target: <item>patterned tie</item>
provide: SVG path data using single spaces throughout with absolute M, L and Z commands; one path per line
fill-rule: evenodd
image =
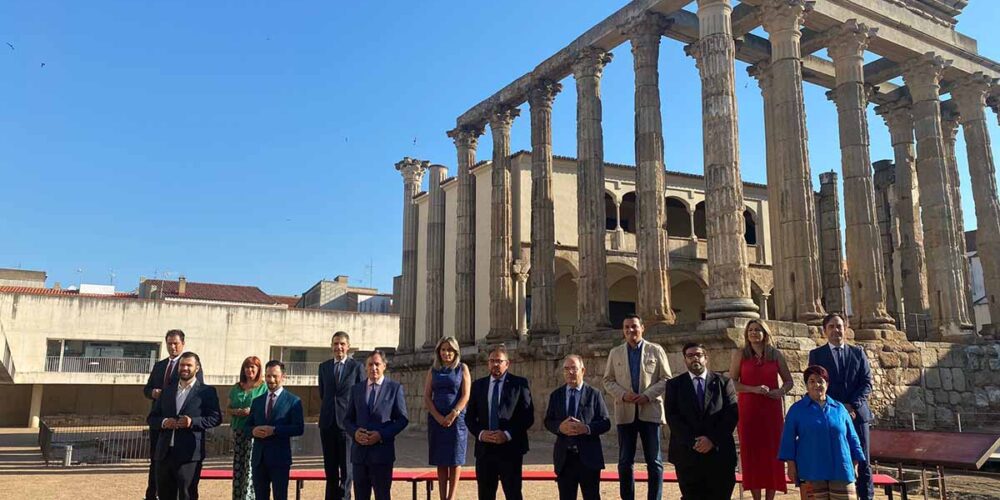
M 370 412 L 374 410 L 376 397 L 377 384 L 370 384 L 370 391 L 368 399 L 368 406 Z
M 704 396 L 705 398 L 704 380 L 700 377 L 696 377 L 696 391 L 700 410 L 704 410 Z
M 265 418 L 270 419 L 276 399 L 276 393 L 271 393 L 266 407 Z
M 495 430 L 499 429 L 499 422 L 500 388 L 500 381 L 497 380 L 492 383 L 494 384 L 491 397 L 490 413 L 489 418 L 489 430 Z
M 173 370 L 174 360 L 169 360 L 165 373 L 164 377 L 163 386 L 164 388 L 170 385 L 170 380 Z
M 568 410 L 567 412 L 568 416 L 577 417 L 578 413 L 577 398 L 578 389 L 570 389 L 569 392 L 570 394 L 568 402 Z

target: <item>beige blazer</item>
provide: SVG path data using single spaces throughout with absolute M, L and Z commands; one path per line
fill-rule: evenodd
M 623 401 L 623 396 L 631 391 L 631 377 L 627 353 L 627 342 L 615 347 L 609 353 L 603 380 L 604 388 L 611 395 L 614 402 L 615 420 L 617 424 L 625 424 L 634 422 L 638 408 L 638 419 L 645 422 L 665 424 L 663 405 L 667 380 L 672 376 L 665 351 L 660 345 L 644 340 L 642 345 L 640 377 L 639 384 L 640 393 L 646 395 L 650 400 L 649 404 L 639 405 Z

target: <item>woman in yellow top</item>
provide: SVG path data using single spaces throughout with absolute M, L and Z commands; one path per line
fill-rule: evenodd
M 232 387 L 229 393 L 229 404 L 225 412 L 231 416 L 231 429 L 234 442 L 233 481 L 232 500 L 255 500 L 254 491 L 251 476 L 251 458 L 253 438 L 248 429 L 244 426 L 250 411 L 252 400 L 266 392 L 267 387 L 263 382 L 263 373 L 261 360 L 255 356 L 249 356 L 243 362 L 241 368 L 239 382 Z

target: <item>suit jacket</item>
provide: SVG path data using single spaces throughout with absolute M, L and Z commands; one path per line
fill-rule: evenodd
M 527 453 L 529 446 L 527 431 L 534 423 L 534 408 L 527 379 L 508 373 L 501 389 L 499 415 L 499 429 L 510 434 L 511 440 L 501 445 L 483 442 L 478 439 L 480 432 L 489 429 L 489 403 L 490 375 L 473 381 L 470 391 L 470 398 L 466 410 L 466 424 L 475 441 L 475 455 L 477 459 L 487 454 L 494 456 L 518 456 Z
M 854 407 L 861 422 L 869 422 L 874 418 L 867 402 L 867 398 L 871 391 L 872 383 L 872 375 L 869 363 L 862 347 L 845 344 L 843 355 L 844 367 L 838 371 L 830 344 L 827 344 L 809 351 L 809 365 L 817 365 L 822 366 L 828 371 L 829 379 L 828 395 L 841 403 L 847 403 Z
M 567 417 L 567 386 L 563 385 L 550 394 L 544 422 L 544 427 L 557 436 L 553 451 L 553 455 L 556 473 L 561 474 L 565 464 L 568 446 L 576 446 L 582 463 L 589 468 L 595 470 L 604 469 L 605 465 L 600 436 L 610 430 L 611 425 L 606 406 L 601 393 L 585 383 L 580 390 L 577 418 L 591 429 L 589 435 L 569 436 L 559 433 L 559 426 Z
M 153 389 L 164 389 L 164 377 L 170 357 L 157 361 L 154 365 L 143 389 L 143 393 L 146 398 L 152 400 L 154 405 L 156 401 L 152 395 Z M 179 379 L 179 372 L 176 365 L 167 384 L 168 385 L 176 384 Z M 196 379 L 203 384 L 203 370 L 199 370 L 196 374 Z
M 218 396 L 215 388 L 196 379 L 181 408 L 176 407 L 177 384 L 173 384 L 164 389 L 159 399 L 154 402 L 153 409 L 148 417 L 148 423 L 151 429 L 160 431 L 154 454 L 154 460 L 161 460 L 166 458 L 172 436 L 174 441 L 174 454 L 186 461 L 202 461 L 205 457 L 205 431 L 219 425 L 222 419 Z M 175 418 L 181 416 L 191 417 L 191 427 L 184 429 L 162 429 L 162 421 L 166 418 Z
M 364 381 L 366 377 L 361 363 L 351 358 L 346 358 L 339 381 L 334 375 L 334 369 L 335 361 L 332 359 L 325 361 L 319 365 L 318 373 L 319 393 L 322 402 L 320 411 L 319 426 L 322 430 L 335 425 L 339 429 L 344 430 L 344 420 L 350 400 L 350 389 L 357 383 Z
M 702 463 L 706 460 L 720 460 L 723 464 L 735 466 L 737 456 L 733 434 L 738 421 L 737 397 L 734 385 L 727 376 L 715 372 L 707 371 L 705 383 L 704 411 L 698 404 L 696 393 L 691 377 L 686 373 L 670 380 L 667 385 L 666 396 L 666 418 L 670 428 L 668 455 L 669 462 L 679 466 L 692 465 Z M 714 444 L 716 448 L 707 454 L 701 454 L 693 449 L 695 438 L 706 435 Z
M 352 447 L 352 463 L 365 464 L 392 464 L 395 460 L 394 438 L 408 426 L 408 416 L 402 384 L 384 377 L 381 389 L 377 395 L 373 410 L 369 410 L 366 393 L 368 379 L 351 387 L 351 398 L 344 420 L 345 429 L 354 443 Z M 381 441 L 373 445 L 363 446 L 354 441 L 354 434 L 360 428 L 381 433 Z
M 265 392 L 252 401 L 250 414 L 244 427 L 251 432 L 254 426 L 274 426 L 274 434 L 266 438 L 254 438 L 251 461 L 252 466 L 256 466 L 262 463 L 270 467 L 290 467 L 292 463 L 292 456 L 290 438 L 304 434 L 304 414 L 301 399 L 285 387 L 275 401 L 269 419 L 266 415 L 266 405 L 270 392 Z
M 644 340 L 642 346 L 639 387 L 640 393 L 650 398 L 650 403 L 642 406 L 622 401 L 622 397 L 631 390 L 631 375 L 627 351 L 627 342 L 615 347 L 609 353 L 603 380 L 605 390 L 613 397 L 614 403 L 616 424 L 626 424 L 635 421 L 637 406 L 639 421 L 664 424 L 663 399 L 667 380 L 672 377 L 665 351 L 660 345 Z

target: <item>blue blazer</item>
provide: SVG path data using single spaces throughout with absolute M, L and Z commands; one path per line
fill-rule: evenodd
M 245 425 L 246 430 L 251 431 L 253 427 L 265 425 L 274 426 L 274 434 L 267 438 L 254 438 L 251 463 L 255 467 L 262 463 L 270 467 L 291 467 L 292 459 L 290 437 L 301 436 L 304 432 L 304 417 L 302 404 L 300 398 L 285 388 L 278 397 L 275 402 L 270 418 L 265 418 L 267 398 L 271 395 L 269 391 L 254 399 L 251 405 L 251 410 Z
M 356 384 L 365 380 L 365 370 L 361 363 L 351 358 L 347 358 L 344 362 L 343 370 L 339 381 L 334 375 L 334 366 L 335 362 L 332 358 L 320 364 L 318 368 L 318 375 L 319 393 L 321 400 L 319 423 L 320 429 L 326 429 L 335 426 L 340 430 L 344 429 L 344 419 L 350 400 L 350 389 Z
M 176 408 L 177 383 L 164 387 L 162 394 L 155 402 L 147 421 L 151 429 L 160 431 L 153 458 L 160 461 L 166 457 L 172 436 L 174 441 L 174 454 L 188 461 L 200 461 L 205 459 L 205 431 L 218 425 L 223 421 L 216 389 L 196 379 L 181 408 Z M 175 418 L 181 416 L 191 417 L 191 427 L 184 429 L 162 429 L 162 421 L 166 418 Z
M 861 422 L 869 422 L 874 418 L 867 402 L 867 398 L 871 391 L 872 385 L 872 375 L 869 363 L 863 349 L 857 346 L 844 344 L 844 366 L 842 371 L 837 369 L 830 344 L 827 344 L 809 351 L 809 365 L 818 365 L 823 367 L 828 371 L 830 379 L 828 390 L 828 395 L 840 402 L 848 403 L 855 408 L 858 418 Z
M 590 434 L 577 436 L 567 436 L 559 433 L 559 426 L 567 417 L 567 386 L 563 385 L 551 393 L 544 421 L 545 428 L 557 436 L 553 451 L 553 455 L 556 473 L 561 475 L 565 465 L 568 446 L 577 446 L 582 464 L 593 470 L 605 469 L 605 465 L 600 436 L 610 430 L 611 425 L 607 409 L 602 394 L 587 384 L 581 387 L 578 405 L 578 419 L 590 428 Z
M 351 388 L 351 397 L 344 420 L 345 429 L 354 442 L 354 435 L 358 429 L 380 432 L 381 441 L 373 445 L 363 446 L 355 441 L 352 447 L 352 463 L 363 464 L 392 464 L 395 460 L 394 438 L 407 427 L 409 422 L 405 401 L 403 387 L 397 382 L 385 377 L 380 391 L 377 396 L 373 411 L 369 411 L 366 395 L 367 380 L 356 384 Z

